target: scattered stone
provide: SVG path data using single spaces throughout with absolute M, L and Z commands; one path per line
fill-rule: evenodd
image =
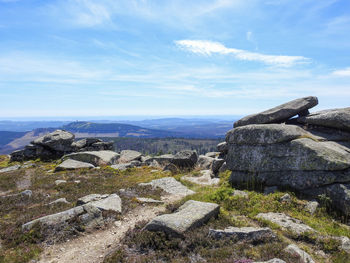
M 218 157 L 220 154 L 220 152 L 209 152 L 204 155 L 207 157 L 215 158 Z
M 108 197 L 108 194 L 100 195 L 102 194 L 92 194 L 85 196 L 78 199 L 77 201 L 77 205 L 81 205 L 89 203 L 94 201 L 98 201 L 100 200 Z
M 55 183 L 55 185 L 58 185 L 63 184 L 68 182 L 65 180 L 56 180 Z
M 108 210 L 116 212 L 121 213 L 122 209 L 122 202 L 120 198 L 117 194 L 112 194 L 107 197 L 106 198 L 91 202 L 87 203 L 103 211 L 108 211 Z
M 31 190 L 25 190 L 20 193 L 20 194 L 22 198 L 26 199 L 30 199 L 31 198 L 33 194 Z
M 190 195 L 196 193 L 185 186 L 172 177 L 164 177 L 166 178 L 157 179 L 150 181 L 152 182 L 146 183 L 142 183 L 138 184 L 141 186 L 145 186 L 149 185 L 153 187 L 154 188 L 158 187 L 169 194 L 185 196 Z
M 141 157 L 142 155 L 141 153 L 133 150 L 124 150 L 122 151 L 121 152 L 120 157 L 118 161 L 118 163 L 130 163 L 132 161 L 136 160 L 141 161 Z
M 201 154 L 198 158 L 197 165 L 198 168 L 202 170 L 206 170 L 211 169 L 211 166 L 215 159 L 214 158 L 202 155 Z
M 240 197 L 244 198 L 248 198 L 249 196 L 247 192 L 239 190 L 234 190 L 233 194 L 231 195 Z
M 305 210 L 311 214 L 312 216 L 315 213 L 319 205 L 320 204 L 316 201 L 309 201 L 305 206 Z
M 65 199 L 67 198 L 60 198 L 56 200 L 49 203 L 48 205 L 60 204 L 64 203 L 62 204 L 69 204 L 69 202 Z
M 209 236 L 210 236 L 217 239 L 228 238 L 232 239 L 236 241 L 251 242 L 265 242 L 270 241 L 276 238 L 275 234 L 273 232 L 270 228 L 266 228 L 246 227 L 239 228 L 237 227 L 228 227 L 223 230 L 215 229 L 209 229 Z
M 300 261 L 298 262 L 305 263 L 315 263 L 311 256 L 309 254 L 302 250 L 297 246 L 293 244 L 290 244 L 286 249 L 285 247 L 285 251 L 294 257 L 295 257 Z
M 82 181 L 79 180 L 75 180 L 74 183 L 78 184 Z
M 219 214 L 219 205 L 212 203 L 201 202 L 197 201 L 189 200 L 179 208 L 177 212 L 170 214 L 161 215 L 154 218 L 145 226 L 145 229 L 151 231 L 162 231 L 169 234 L 176 236 L 182 236 L 184 232 L 194 228 L 198 227 L 207 222 L 210 218 L 215 217 Z
M 245 117 L 235 122 L 234 125 L 235 128 L 241 126 L 252 124 L 260 124 L 277 123 L 281 123 L 286 121 L 290 118 L 298 114 L 301 115 L 305 115 L 307 112 L 307 110 L 317 105 L 319 100 L 315 97 L 305 97 L 288 102 L 268 110 L 262 112 L 257 114 L 253 114 Z
M 22 167 L 19 165 L 14 165 L 12 166 L 0 169 L 0 173 L 2 173 L 14 171 L 19 169 Z
M 281 202 L 285 202 L 288 203 L 292 201 L 291 196 L 287 193 L 281 197 L 280 200 Z
M 129 168 L 137 167 L 136 166 L 140 163 L 138 162 L 136 163 L 132 162 L 128 162 L 130 163 L 123 163 L 112 165 L 111 164 L 111 168 L 118 170 L 122 170 L 123 171 Z
M 67 159 L 57 166 L 55 169 L 56 173 L 58 171 L 68 170 L 83 169 L 90 169 L 95 167 L 95 166 L 89 163 L 79 161 L 71 159 Z
M 278 187 L 276 186 L 268 186 L 270 187 L 265 187 L 264 190 L 264 194 L 266 195 L 274 193 L 278 191 Z
M 89 163 L 95 166 L 111 165 L 115 164 L 119 157 L 119 154 L 115 152 L 111 151 L 92 151 L 88 152 L 79 152 L 66 155 L 63 158 L 64 160 L 69 159 L 71 159 L 83 162 Z
M 273 223 L 278 225 L 283 228 L 292 232 L 299 235 L 305 233 L 310 232 L 314 232 L 316 231 L 312 228 L 304 224 L 299 220 L 291 217 L 283 213 L 277 213 L 270 212 L 266 213 L 259 213 L 256 218 L 267 220 Z
M 160 200 L 156 200 L 151 198 L 146 198 L 136 197 L 136 200 L 141 203 L 145 203 L 156 204 L 163 204 L 164 202 Z
M 212 178 L 212 172 L 209 170 L 202 170 L 201 172 L 200 170 L 201 176 L 195 176 L 187 175 L 182 177 L 182 179 L 196 184 L 203 185 L 218 185 L 220 181 L 220 179 L 218 178 Z
M 286 262 L 280 259 L 276 258 L 270 260 L 269 261 L 259 262 L 252 262 L 255 263 L 286 263 Z
M 313 113 L 306 116 L 301 117 L 297 119 L 298 122 L 307 124 L 323 126 L 327 127 L 334 128 L 345 131 L 350 131 L 350 107 L 346 108 L 325 110 Z

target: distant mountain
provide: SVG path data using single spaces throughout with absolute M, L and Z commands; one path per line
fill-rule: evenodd
M 24 132 L 32 131 L 32 130 L 40 128 L 55 128 L 60 127 L 65 124 L 70 123 L 66 121 L 10 121 L 4 120 L 6 121 L 0 121 L 0 131 Z
M 177 132 L 152 129 L 145 128 L 138 126 L 128 124 L 114 123 L 103 123 L 81 122 L 73 122 L 68 124 L 61 127 L 63 129 L 75 133 L 77 137 L 84 137 L 84 134 L 93 134 L 98 135 L 95 137 L 132 137 L 153 138 L 176 137 L 181 136 L 181 134 Z

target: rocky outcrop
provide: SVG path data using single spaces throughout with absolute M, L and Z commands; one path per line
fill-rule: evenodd
M 315 262 L 309 254 L 302 250 L 297 246 L 293 244 L 291 244 L 285 248 L 284 251 L 289 254 L 294 258 L 298 260 L 298 262 L 303 263 L 315 263 Z
M 207 222 L 210 218 L 218 216 L 219 210 L 219 205 L 213 203 L 209 203 L 190 200 L 188 201 L 179 208 L 177 212 L 170 214 L 161 215 L 156 217 L 150 222 L 145 226 L 145 229 L 151 231 L 161 231 L 174 236 L 182 236 L 187 230 L 193 229 L 202 225 Z
M 228 132 L 226 136 L 227 149 L 226 162 L 227 168 L 232 171 L 230 182 L 234 185 L 242 187 L 273 186 L 289 189 L 316 198 L 323 193 L 331 198 L 335 207 L 346 214 L 350 214 L 350 166 L 350 134 L 346 129 L 346 113 L 350 107 L 342 110 L 326 111 L 326 113 L 307 114 L 306 112 L 293 123 L 303 122 L 306 126 L 287 124 L 279 124 L 268 122 L 268 124 L 248 124 L 249 122 L 241 122 L 233 129 Z M 266 111 L 263 116 L 271 118 L 284 107 L 279 106 L 272 111 Z M 312 105 L 317 99 L 310 98 L 295 101 L 291 104 L 299 103 L 306 105 L 308 100 Z M 306 120 L 320 118 L 324 116 L 324 123 L 320 126 L 322 121 L 310 123 Z M 288 115 L 289 119 L 294 115 Z
M 71 159 L 82 162 L 89 163 L 95 166 L 107 165 L 111 165 L 116 163 L 120 156 L 119 154 L 113 151 L 89 151 L 85 152 L 79 152 L 66 155 L 63 158 L 64 160 L 69 159 Z
M 268 110 L 255 114 L 247 116 L 239 120 L 234 123 L 234 127 L 237 127 L 252 124 L 262 124 L 277 123 L 281 123 L 286 121 L 292 117 L 296 115 L 304 116 L 308 114 L 308 109 L 312 108 L 318 104 L 318 99 L 315 97 L 305 97 L 288 102 Z
M 22 150 L 15 151 L 10 154 L 11 158 L 11 161 L 15 161 L 34 160 L 38 158 L 42 160 L 48 160 L 59 159 L 64 155 L 69 153 L 83 151 L 92 151 L 109 150 L 113 149 L 113 142 L 103 142 L 102 140 L 94 138 L 90 138 L 79 140 L 74 142 L 75 135 L 71 133 L 63 130 L 57 130 L 47 134 L 36 139 L 29 144 Z
M 69 170 L 84 169 L 90 169 L 95 167 L 95 166 L 89 163 L 79 161 L 71 159 L 67 159 L 57 166 L 55 169 L 56 173 L 58 171 Z
M 196 151 L 189 150 L 185 150 L 183 151 L 178 152 L 174 155 L 172 154 L 168 154 L 152 157 L 147 159 L 145 162 L 148 165 L 156 166 L 155 164 L 163 168 L 170 163 L 173 164 L 180 169 L 189 169 L 193 168 L 197 164 L 198 156 Z

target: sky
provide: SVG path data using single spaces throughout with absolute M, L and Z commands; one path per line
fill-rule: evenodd
M 350 106 L 350 0 L 344 0 L 177 0 L 0 0 L 0 118 L 74 116 L 181 116 L 244 115 L 262 111 L 293 99 L 312 95 L 318 97 L 320 104 L 311 111 Z

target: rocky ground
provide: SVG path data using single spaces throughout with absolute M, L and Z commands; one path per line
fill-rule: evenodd
M 218 144 L 218 151 L 198 156 L 195 151 L 187 150 L 159 156 L 147 156 L 135 151 L 125 150 L 117 153 L 110 149 L 110 144 L 94 139 L 75 141 L 73 134 L 59 130 L 39 138 L 20 151 L 15 152 L 9 156 L 0 156 L 0 262 L 167 262 L 226 262 L 243 263 L 262 262 L 277 263 L 350 262 L 349 192 L 350 174 L 349 140 L 350 109 L 338 109 L 309 114 L 308 109 L 318 104 L 317 97 L 307 97 L 290 102 L 258 114 L 248 116 L 235 123 L 235 128 L 227 133 L 226 142 Z

